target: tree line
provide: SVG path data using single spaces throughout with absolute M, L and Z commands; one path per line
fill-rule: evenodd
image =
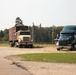
M 57 38 L 57 34 L 60 34 L 61 29 L 62 31 L 63 26 L 59 26 L 55 27 L 57 26 L 47 27 L 41 27 L 41 25 L 39 26 L 33 26 L 33 38 L 35 43 L 52 43 L 53 42 L 54 44 L 54 39 Z M 29 27 L 31 31 L 32 33 L 32 27 Z
M 55 27 L 57 26 L 45 27 L 41 27 L 41 25 L 39 26 L 31 26 L 33 27 L 29 26 L 29 30 L 31 31 L 31 36 L 32 34 L 32 30 L 33 32 L 33 37 L 32 35 L 34 43 L 52 43 L 53 42 L 54 44 L 54 40 L 57 36 L 57 34 L 60 34 L 61 29 L 62 31 L 63 26 L 59 26 Z M 6 30 L 0 30 L 0 40 L 1 42 L 5 41 L 9 41 L 9 29 L 4 29 Z
M 9 30 L 7 29 L 3 30 L 0 30 L 0 41 L 2 42 L 10 40 L 9 39 Z

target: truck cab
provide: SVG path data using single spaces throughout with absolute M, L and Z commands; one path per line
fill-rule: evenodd
M 21 31 L 16 32 L 17 38 L 16 46 L 23 47 L 21 46 L 26 46 L 27 45 L 31 47 L 33 46 L 33 43 L 31 35 L 29 31 L 30 30 L 25 31 L 19 30 Z
M 60 33 L 60 35 L 56 44 L 57 46 L 57 50 L 66 49 L 67 49 L 71 50 L 76 49 L 76 26 L 74 25 L 67 25 L 69 26 L 64 26 L 64 27 Z
M 9 43 L 11 47 L 15 47 L 14 46 L 21 48 L 22 46 L 26 46 L 33 47 L 33 43 L 32 36 L 30 33 L 30 29 L 29 31 L 28 26 L 13 26 L 15 27 L 11 27 L 9 30 Z

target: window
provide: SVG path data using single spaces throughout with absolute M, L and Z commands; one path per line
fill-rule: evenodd
M 76 26 L 66 26 L 62 29 L 65 30 L 76 30 Z
M 30 32 L 20 32 L 20 35 L 30 35 Z

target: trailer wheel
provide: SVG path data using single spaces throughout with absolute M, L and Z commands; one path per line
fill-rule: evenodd
M 14 47 L 14 46 L 13 42 L 10 42 L 10 47 Z

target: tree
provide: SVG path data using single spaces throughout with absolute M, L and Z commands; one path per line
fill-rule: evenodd
M 9 40 L 9 36 L 8 33 L 9 33 L 8 29 L 5 29 L 3 33 L 4 33 L 4 38 L 3 39 L 4 41 L 8 41 Z
M 4 36 L 2 29 L 0 32 L 0 38 L 3 38 Z

